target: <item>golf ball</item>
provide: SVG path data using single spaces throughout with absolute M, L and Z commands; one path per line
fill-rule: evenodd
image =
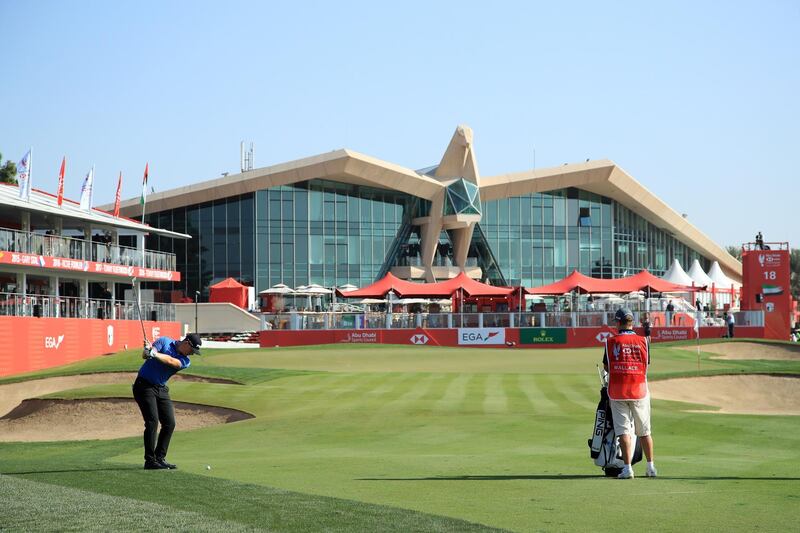
M 211 470 L 211 466 L 210 465 L 206 465 L 206 469 L 209 470 Z

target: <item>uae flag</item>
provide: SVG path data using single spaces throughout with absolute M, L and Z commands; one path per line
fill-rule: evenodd
M 147 163 L 145 169 L 143 178 L 142 191 L 140 199 L 140 204 L 144 207 L 146 203 L 147 185 L 149 170 L 149 163 Z
M 58 177 L 58 183 L 57 202 L 58 206 L 62 206 L 63 200 L 64 185 L 65 171 L 65 157 L 64 155 L 61 165 Z
M 122 172 L 120 172 L 118 180 L 118 185 L 116 191 L 114 209 L 113 213 L 115 217 L 119 217 L 120 210 L 121 194 Z

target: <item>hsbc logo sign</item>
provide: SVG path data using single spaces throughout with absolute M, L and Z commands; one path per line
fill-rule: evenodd
M 45 349 L 53 349 L 58 350 L 64 339 L 65 335 L 62 334 L 57 337 L 51 336 L 45 336 L 44 341 L 44 345 Z
M 424 334 L 414 334 L 410 339 L 411 344 L 423 345 L 427 344 L 429 340 L 428 336 Z
M 458 345 L 505 345 L 505 328 L 458 328 Z
M 613 337 L 614 335 L 613 333 L 609 332 L 600 332 L 595 337 L 598 342 L 605 342 L 609 337 Z

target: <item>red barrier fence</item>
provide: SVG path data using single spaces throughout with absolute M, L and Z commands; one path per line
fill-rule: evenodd
M 141 347 L 143 342 L 140 321 L 67 318 L 41 318 L 0 316 L 0 377 L 49 368 L 120 351 L 127 348 Z M 163 322 L 145 321 L 145 330 L 151 341 L 161 336 L 177 338 L 180 334 L 180 324 L 176 322 Z
M 389 329 L 329 330 L 264 330 L 260 332 L 260 347 L 274 347 L 331 344 L 388 344 L 466 347 L 507 347 L 509 342 L 518 348 L 566 348 L 599 347 L 606 338 L 616 332 L 612 327 L 595 328 L 517 328 Z M 651 342 L 663 342 L 695 339 L 695 331 L 687 326 L 666 328 L 652 328 Z M 736 327 L 735 333 L 738 337 L 764 338 L 764 327 Z M 725 327 L 705 327 L 701 330 L 701 338 L 720 338 L 728 332 Z

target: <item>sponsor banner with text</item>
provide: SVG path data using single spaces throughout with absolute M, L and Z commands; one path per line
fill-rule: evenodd
M 506 341 L 505 332 L 505 328 L 458 328 L 458 345 L 504 345 Z
M 260 332 L 260 346 L 265 347 L 277 347 L 344 343 L 363 344 L 388 344 L 425 346 L 442 346 L 478 348 L 482 346 L 498 349 L 506 347 L 508 343 L 515 347 L 524 349 L 581 348 L 585 347 L 602 349 L 604 341 L 617 332 L 606 326 L 595 328 L 504 328 L 427 329 L 363 330 L 264 330 Z M 694 329 L 690 328 L 653 328 L 651 341 L 664 342 L 683 339 L 693 340 Z M 736 337 L 763 338 L 765 328 L 736 326 Z M 701 329 L 701 338 L 720 338 L 727 330 L 722 327 Z M 476 332 L 501 332 L 491 337 L 489 343 L 479 342 Z M 470 332 L 476 338 L 463 342 L 462 332 Z M 538 337 L 538 341 L 531 342 L 531 336 Z M 563 342 L 541 342 L 545 340 L 559 341 L 563 338 Z M 637 328 L 637 333 L 643 334 L 641 328 Z M 523 333 L 528 329 L 533 333 Z M 547 333 L 542 336 L 542 329 Z
M 522 328 L 520 331 L 520 344 L 526 345 L 533 344 L 565 344 L 567 341 L 567 328 Z
M 44 318 L 0 316 L 0 343 L 13 349 L 0 349 L 0 377 L 59 366 L 102 355 L 143 346 L 141 325 L 138 320 L 114 320 L 63 318 Z M 144 321 L 145 329 L 150 341 L 162 336 L 178 338 L 180 334 L 180 325 L 176 322 L 164 322 Z
M 18 265 L 62 271 L 81 272 L 96 274 L 105 274 L 126 277 L 135 277 L 143 279 L 177 282 L 181 280 L 180 272 L 145 268 L 108 263 L 79 260 L 64 258 L 5 251 L 0 251 L 0 264 Z

